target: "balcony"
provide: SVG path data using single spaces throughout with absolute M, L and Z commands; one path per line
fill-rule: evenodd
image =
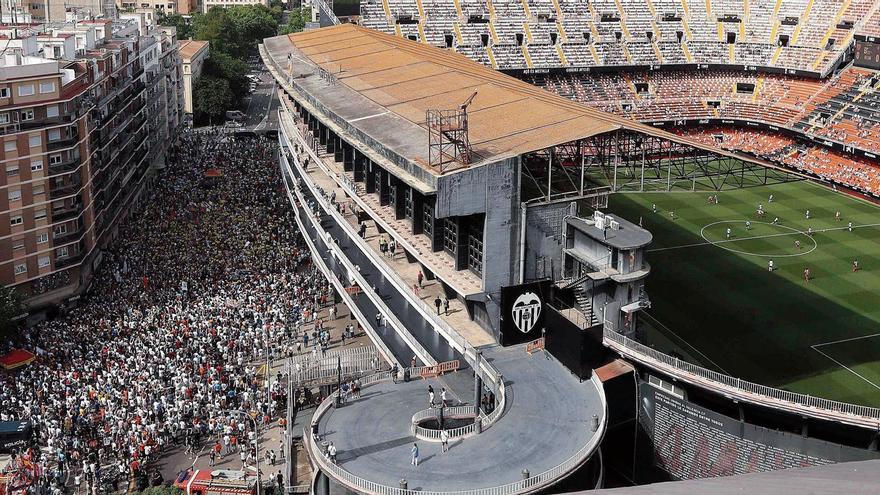
M 66 232 L 66 233 L 59 235 L 54 235 L 53 239 L 55 245 L 61 245 L 65 243 L 70 242 L 78 238 L 82 235 L 84 231 L 84 227 L 80 224 L 75 230 Z
M 77 155 L 65 159 L 61 162 L 49 165 L 49 174 L 54 175 L 66 173 L 74 171 L 78 169 L 81 164 L 80 157 L 77 153 Z
M 84 257 L 85 252 L 80 252 L 63 258 L 61 258 L 56 260 L 55 265 L 56 270 L 60 269 L 79 263 Z
M 78 203 L 68 208 L 64 208 L 54 209 L 52 212 L 52 222 L 59 222 L 71 219 L 76 217 L 80 215 L 82 211 L 82 203 Z
M 76 144 L 79 138 L 78 134 L 74 134 L 63 138 L 61 140 L 51 141 L 47 143 L 47 151 L 54 151 L 71 147 Z
M 54 200 L 63 197 L 68 196 L 77 192 L 82 186 L 81 180 L 76 180 L 76 181 L 58 186 L 54 184 L 50 193 L 50 198 Z

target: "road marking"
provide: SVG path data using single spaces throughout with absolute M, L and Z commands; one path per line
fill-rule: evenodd
M 838 340 L 834 341 L 816 344 L 810 347 L 820 347 L 830 345 L 847 342 L 858 340 L 880 336 L 880 333 L 876 333 L 874 334 Z
M 876 384 L 862 375 L 843 364 L 822 351 L 813 346 L 811 348 L 837 364 L 858 377 L 872 386 L 880 390 L 880 386 Z
M 348 120 L 349 123 L 352 123 L 384 115 L 390 113 L 389 111 L 386 111 L 382 112 L 366 116 L 354 119 Z

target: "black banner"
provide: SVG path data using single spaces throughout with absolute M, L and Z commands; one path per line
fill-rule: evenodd
M 26 421 L 9 421 L 5 422 L 0 422 L 0 452 L 10 453 L 16 451 L 20 451 L 29 446 L 31 431 L 30 423 Z
M 501 330 L 500 341 L 503 346 L 513 345 L 541 338 L 544 325 L 546 308 L 545 304 L 547 300 L 551 283 L 548 279 L 547 280 L 501 288 Z

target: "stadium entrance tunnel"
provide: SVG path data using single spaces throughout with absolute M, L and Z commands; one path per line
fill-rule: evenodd
M 796 228 L 772 222 L 737 220 L 722 220 L 705 225 L 700 232 L 701 237 L 708 243 L 725 250 L 739 254 L 769 258 L 773 257 L 778 258 L 802 256 L 813 252 L 819 245 L 812 235 Z

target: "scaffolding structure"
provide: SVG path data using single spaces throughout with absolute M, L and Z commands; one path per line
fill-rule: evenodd
M 466 166 L 470 164 L 472 159 L 472 151 L 468 136 L 468 123 L 467 108 L 473 100 L 477 93 L 475 91 L 458 109 L 450 110 L 443 110 L 429 109 L 426 113 L 426 124 L 428 128 L 429 166 L 439 168 L 441 173 L 454 166 L 459 165 Z

